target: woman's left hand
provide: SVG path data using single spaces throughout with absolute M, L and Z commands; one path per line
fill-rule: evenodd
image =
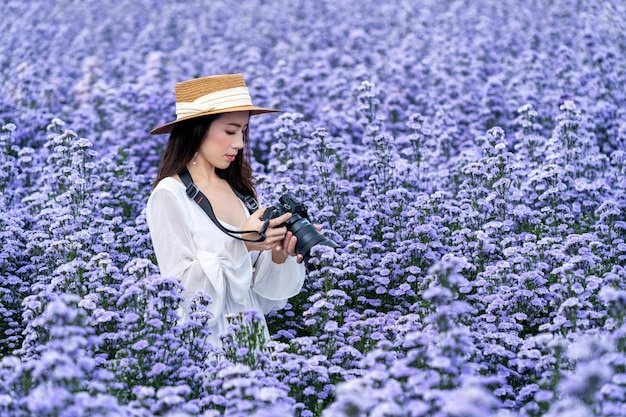
M 290 230 L 286 232 L 285 239 L 281 243 L 272 250 L 272 260 L 277 264 L 284 263 L 289 256 L 295 256 L 298 263 L 303 263 L 303 255 L 296 253 L 296 249 L 297 239 Z
M 293 235 L 292 231 L 287 231 L 285 238 L 277 247 L 272 250 L 272 260 L 277 264 L 284 263 L 289 256 L 295 256 L 297 263 L 302 263 L 304 260 L 304 256 L 296 252 L 297 237 Z M 315 227 L 318 231 L 322 230 L 320 225 L 315 225 Z

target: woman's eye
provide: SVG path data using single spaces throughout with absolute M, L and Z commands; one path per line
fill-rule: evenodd
M 235 131 L 227 131 L 225 132 L 229 135 L 233 135 L 237 132 Z

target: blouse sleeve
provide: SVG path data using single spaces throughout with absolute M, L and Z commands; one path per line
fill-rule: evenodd
M 256 263 L 253 278 L 253 290 L 256 294 L 259 303 L 266 314 L 273 310 L 277 310 L 284 307 L 288 298 L 292 297 L 298 294 L 302 288 L 305 276 L 305 268 L 304 264 L 298 264 L 294 257 L 288 257 L 286 261 L 282 264 L 277 264 L 272 261 L 272 255 L 271 251 L 262 251 Z
M 197 249 L 192 239 L 190 226 L 186 220 L 183 206 L 174 194 L 164 189 L 155 189 L 148 202 L 146 210 L 146 217 L 159 267 L 162 275 L 179 278 L 184 288 L 183 295 L 186 299 L 182 306 L 182 321 L 186 320 L 189 309 L 189 301 L 199 290 L 211 296 L 212 302 L 208 309 L 214 314 L 209 324 L 214 325 L 224 313 L 225 298 L 229 289 L 232 300 L 244 305 L 251 284 L 252 268 L 245 246 L 225 243 L 217 246 L 212 252 Z M 211 233 L 210 229 L 205 233 Z

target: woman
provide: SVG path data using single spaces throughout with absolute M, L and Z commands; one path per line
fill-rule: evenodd
M 268 222 L 260 219 L 264 208 L 250 213 L 238 195 L 256 197 L 252 176 L 248 135 L 248 122 L 251 115 L 279 111 L 253 106 L 242 75 L 233 74 L 207 77 L 181 82 L 175 86 L 177 120 L 151 130 L 152 134 L 171 133 L 147 205 L 146 216 L 161 275 L 178 277 L 184 287 L 185 301 L 181 308 L 182 320 L 186 320 L 189 310 L 189 301 L 199 290 L 208 294 L 212 297 L 211 341 L 216 347 L 221 345 L 219 337 L 227 330 L 227 315 L 247 310 L 255 310 L 264 314 L 284 306 L 288 298 L 297 294 L 302 288 L 305 272 L 302 255 L 296 254 L 296 237 L 282 225 L 292 214 L 286 213 Z M 208 199 L 216 218 L 213 222 L 198 201 Z M 226 233 L 223 228 L 247 232 L 237 236 L 247 240 L 240 240 L 231 233 Z M 183 180 L 193 182 L 190 189 L 200 191 L 188 194 Z

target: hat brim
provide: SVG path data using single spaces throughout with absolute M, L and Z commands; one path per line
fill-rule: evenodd
M 201 117 L 216 114 L 228 113 L 242 111 L 249 111 L 250 115 L 254 115 L 268 113 L 281 112 L 281 110 L 275 109 L 271 109 L 253 106 L 242 106 L 238 107 L 233 107 L 226 109 L 221 109 L 211 110 L 182 118 L 176 120 L 157 127 L 151 130 L 149 134 L 158 134 L 171 133 L 175 125 L 183 121 L 190 120 Z

